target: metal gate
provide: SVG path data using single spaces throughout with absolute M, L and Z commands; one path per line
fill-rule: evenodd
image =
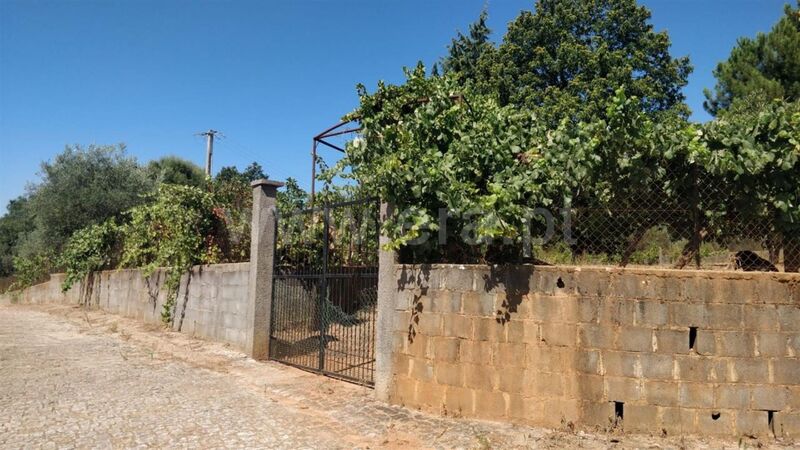
M 375 319 L 377 298 L 378 246 L 378 203 L 375 198 L 330 204 L 318 208 L 286 213 L 279 211 L 278 217 L 273 286 L 273 303 L 271 317 L 270 358 L 304 369 L 365 385 L 373 386 Z

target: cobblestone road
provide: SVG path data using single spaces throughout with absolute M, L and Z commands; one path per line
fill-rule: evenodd
M 652 438 L 554 431 L 501 424 L 432 416 L 373 401 L 370 390 L 296 370 L 276 363 L 255 362 L 218 344 L 192 339 L 176 333 L 150 328 L 120 317 L 63 306 L 44 307 L 0 306 L 0 448 L 127 447 L 328 448 L 419 448 L 644 447 L 680 446 L 685 442 L 658 440 Z M 688 445 L 708 446 L 705 442 L 695 441 Z

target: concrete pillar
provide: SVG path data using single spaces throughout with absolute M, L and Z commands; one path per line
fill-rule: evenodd
M 246 315 L 247 334 L 246 351 L 249 356 L 255 359 L 267 359 L 269 355 L 270 318 L 271 314 L 274 254 L 276 234 L 277 216 L 276 202 L 277 190 L 284 183 L 263 179 L 250 183 L 253 188 L 253 203 L 251 227 L 251 252 L 248 287 L 248 299 Z
M 397 285 L 394 268 L 397 261 L 397 252 L 383 250 L 383 245 L 389 242 L 389 238 L 381 234 L 380 241 L 378 277 L 378 289 L 376 319 L 375 348 L 375 369 L 374 378 L 376 398 L 383 401 L 388 401 L 393 377 L 393 331 L 395 300 Z M 380 220 L 382 224 L 393 211 L 393 206 L 382 202 L 380 210 Z

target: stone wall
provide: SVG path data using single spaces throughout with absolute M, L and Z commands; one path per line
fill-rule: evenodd
M 481 266 L 396 266 L 395 304 L 390 402 L 443 413 L 556 427 L 572 423 L 577 426 L 609 428 L 617 425 L 628 431 L 662 434 L 757 435 L 800 436 L 800 277 L 796 274 L 519 266 L 496 268 Z
M 172 329 L 195 336 L 231 344 L 238 349 L 244 349 L 246 344 L 247 323 L 246 316 L 248 285 L 249 263 L 197 266 L 183 277 L 177 299 Z M 162 287 L 165 277 L 161 270 L 147 278 L 142 276 L 141 271 L 133 269 L 106 271 L 95 273 L 91 283 L 79 283 L 66 293 L 61 293 L 61 284 L 64 278 L 64 274 L 53 274 L 49 281 L 36 285 L 17 293 L 11 293 L 0 296 L 0 302 L 85 304 L 112 313 L 139 320 L 148 323 L 161 325 L 161 311 L 167 292 Z

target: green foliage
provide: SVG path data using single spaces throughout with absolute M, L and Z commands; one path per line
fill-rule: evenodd
M 147 176 L 155 185 L 164 184 L 174 184 L 198 187 L 204 187 L 206 183 L 206 178 L 203 169 L 191 162 L 175 156 L 166 156 L 148 163 L 145 169 Z
M 443 207 L 451 214 L 448 241 L 468 235 L 479 250 L 464 248 L 450 249 L 452 258 L 484 260 L 496 252 L 502 258 L 509 257 L 506 250 L 520 243 L 526 222 L 535 207 L 607 207 L 611 205 L 633 205 L 642 200 L 664 205 L 681 193 L 681 187 L 667 176 L 677 163 L 671 160 L 677 152 L 671 147 L 682 145 L 684 141 L 673 136 L 682 134 L 685 123 L 679 119 L 656 121 L 640 108 L 639 98 L 627 95 L 622 88 L 606 99 L 604 119 L 574 124 L 563 119 L 556 128 L 550 128 L 533 114 L 512 105 L 501 106 L 491 97 L 472 94 L 470 88 L 462 88 L 454 76 L 426 78 L 422 65 L 407 73 L 407 82 L 401 86 L 379 85 L 377 92 L 370 95 L 360 86 L 361 107 L 355 112 L 363 127 L 361 137 L 351 142 L 339 168 L 348 165 L 364 189 L 394 203 L 401 212 L 384 225 L 394 248 L 402 248 L 413 242 L 419 244 L 426 234 L 439 228 L 437 211 Z M 504 239 L 506 249 L 491 247 L 488 242 Z M 427 251 L 428 247 L 417 245 L 415 251 Z
M 148 203 L 133 208 L 130 212 L 130 222 L 123 226 L 124 246 L 121 267 L 142 267 L 144 276 L 150 276 L 159 268 L 164 268 L 166 272 L 165 286 L 169 294 L 162 313 L 162 319 L 166 322 L 171 321 L 181 278 L 195 264 L 208 264 L 217 262 L 220 257 L 220 249 L 212 239 L 215 222 L 213 213 L 214 201 L 212 195 L 195 187 L 176 185 L 161 185 L 155 194 L 151 196 Z
M 12 200 L 8 204 L 6 214 L 0 218 L 0 277 L 5 277 L 13 274 L 13 257 L 17 252 L 18 245 L 20 241 L 33 227 L 33 221 L 32 212 L 28 206 L 29 200 L 27 196 L 22 196 Z
M 43 163 L 41 169 L 42 181 L 31 189 L 29 206 L 34 213 L 33 240 L 27 244 L 29 248 L 26 253 L 33 254 L 48 251 L 58 252 L 74 232 L 87 226 L 100 223 L 112 218 L 120 217 L 121 213 L 142 202 L 142 195 L 150 190 L 151 184 L 134 159 L 126 155 L 124 145 L 112 146 L 92 146 L 86 148 L 78 146 L 68 147 L 51 162 Z
M 43 253 L 28 257 L 14 257 L 14 262 L 15 279 L 9 288 L 10 291 L 23 289 L 46 280 L 51 270 L 53 257 L 50 253 Z
M 74 233 L 67 243 L 59 259 L 59 265 L 65 269 L 66 276 L 62 286 L 62 291 L 66 292 L 77 282 L 79 282 L 92 272 L 107 269 L 113 267 L 115 260 L 119 253 L 120 231 L 119 227 L 113 219 L 98 225 L 91 225 Z
M 452 39 L 451 43 L 448 47 L 448 54 L 442 61 L 442 67 L 445 73 L 456 73 L 464 81 L 474 81 L 478 76 L 479 61 L 482 57 L 487 58 L 484 53 L 492 53 L 495 49 L 489 38 L 491 31 L 486 24 L 488 13 L 484 8 L 476 22 L 470 25 L 468 36 L 459 32 L 456 38 Z M 434 75 L 438 75 L 438 69 L 434 65 Z
M 767 224 L 776 231 L 788 236 L 800 232 L 800 138 L 800 102 L 787 102 L 776 100 L 757 110 L 749 109 L 739 110 L 734 108 L 704 126 L 702 132 L 702 145 L 693 146 L 688 156 L 704 168 L 710 180 L 726 197 L 705 207 L 710 224 L 720 232 L 731 217 Z
M 792 101 L 800 100 L 800 0 L 796 9 L 786 4 L 784 15 L 768 33 L 758 33 L 755 38 L 740 38 L 727 60 L 719 63 L 714 72 L 717 82 L 714 92 L 705 90 L 706 101 L 704 106 L 708 112 L 715 115 L 729 108 L 736 101 L 753 96 L 768 100 L 782 98 Z
M 477 34 L 467 39 L 459 35 L 451 48 L 459 50 L 463 47 L 471 49 L 468 54 L 480 53 L 477 70 L 470 63 L 460 64 L 463 56 L 456 52 L 457 58 L 450 58 L 454 66 L 467 68 L 466 76 L 472 77 L 480 92 L 494 96 L 502 105 L 511 104 L 537 111 L 539 117 L 554 126 L 564 117 L 576 121 L 590 121 L 606 118 L 606 101 L 609 95 L 619 89 L 638 99 L 641 109 L 651 113 L 674 110 L 682 115 L 687 112 L 681 91 L 691 70 L 687 57 L 674 58 L 669 54 L 670 40 L 666 32 L 655 32 L 649 22 L 650 11 L 633 0 L 597 0 L 589 1 L 537 0 L 533 13 L 525 10 L 510 24 L 501 44 L 493 51 L 484 50 L 486 28 L 480 26 L 481 20 L 473 27 Z
M 253 162 L 244 169 L 241 173 L 235 166 L 229 166 L 221 168 L 214 181 L 221 182 L 237 181 L 239 182 L 248 184 L 253 181 L 260 179 L 264 179 L 268 178 L 268 175 L 264 173 L 262 166 L 256 162 Z

